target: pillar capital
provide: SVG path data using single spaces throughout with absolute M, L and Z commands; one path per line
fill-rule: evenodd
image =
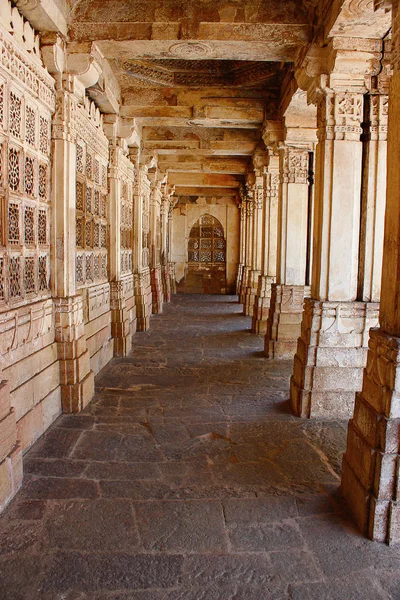
M 305 148 L 298 148 L 286 145 L 281 148 L 282 159 L 281 182 L 283 183 L 306 184 L 308 183 L 309 168 L 309 151 Z

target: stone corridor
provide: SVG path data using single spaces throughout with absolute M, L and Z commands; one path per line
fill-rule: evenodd
M 337 495 L 342 451 L 345 447 L 345 422 L 306 422 L 292 416 L 287 408 L 291 362 L 267 361 L 262 353 L 262 338 L 250 334 L 251 320 L 241 314 L 242 309 L 233 296 L 178 296 L 165 309 L 163 315 L 154 317 L 151 330 L 134 336 L 132 355 L 111 361 L 96 379 L 96 398 L 81 415 L 63 415 L 26 455 L 24 486 L 0 519 L 0 600 L 267 600 L 400 599 L 400 550 L 365 540 L 348 522 Z

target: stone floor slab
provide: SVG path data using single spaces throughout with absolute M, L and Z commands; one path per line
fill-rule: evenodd
M 250 334 L 251 322 L 233 296 L 175 296 L 162 314 L 152 317 L 150 330 L 134 335 L 131 355 L 114 359 L 96 377 L 96 394 L 91 404 L 80 415 L 63 415 L 25 456 L 25 481 L 21 491 L 0 518 L 0 600 L 304 600 L 399 600 L 400 550 L 372 543 L 361 537 L 349 523 L 337 492 L 347 423 L 339 421 L 304 422 L 290 414 L 288 400 L 292 362 L 266 360 L 262 351 L 264 338 Z

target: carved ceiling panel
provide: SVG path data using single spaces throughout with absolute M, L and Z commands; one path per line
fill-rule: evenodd
M 254 61 L 188 60 L 165 60 L 157 59 L 147 61 L 129 60 L 120 62 L 119 66 L 124 73 L 129 75 L 136 80 L 148 82 L 158 85 L 169 87 L 192 87 L 248 87 L 261 86 L 276 89 L 280 87 L 283 72 L 280 63 L 258 61 Z

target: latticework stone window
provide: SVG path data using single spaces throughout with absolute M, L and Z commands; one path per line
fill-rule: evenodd
M 36 112 L 32 107 L 28 106 L 26 108 L 25 126 L 26 130 L 26 141 L 30 146 L 35 147 L 36 141 Z
M 121 247 L 120 264 L 121 274 L 130 272 L 132 269 L 132 240 L 133 218 L 133 202 L 132 187 L 127 180 L 123 180 L 121 186 L 121 192 L 120 229 L 120 243 Z
M 47 297 L 50 293 L 49 263 L 50 217 L 49 189 L 50 131 L 51 112 L 48 106 L 28 91 L 19 91 L 24 88 L 19 82 L 16 90 L 10 73 L 4 76 L 0 60 L 0 183 L 2 190 L 2 212 L 6 219 L 0 240 L 0 303 L 16 305 L 32 301 L 32 297 Z M 18 71 L 14 75 L 18 80 Z
M 224 231 L 222 225 L 216 218 L 209 215 L 204 215 L 194 224 L 190 232 L 188 247 L 188 262 L 200 264 L 222 264 L 226 262 L 226 243 L 224 237 Z
M 79 117 L 83 125 L 82 132 L 89 134 L 77 140 L 76 155 L 76 244 L 77 251 L 76 260 L 76 283 L 78 288 L 103 282 L 107 280 L 108 260 L 108 225 L 106 217 L 107 213 L 107 177 L 103 178 L 103 173 L 107 174 L 108 142 L 101 129 L 95 128 L 88 113 L 81 107 Z
M 19 139 L 21 138 L 21 119 L 22 105 L 22 101 L 19 95 L 11 90 L 9 98 L 9 131 L 11 135 Z

